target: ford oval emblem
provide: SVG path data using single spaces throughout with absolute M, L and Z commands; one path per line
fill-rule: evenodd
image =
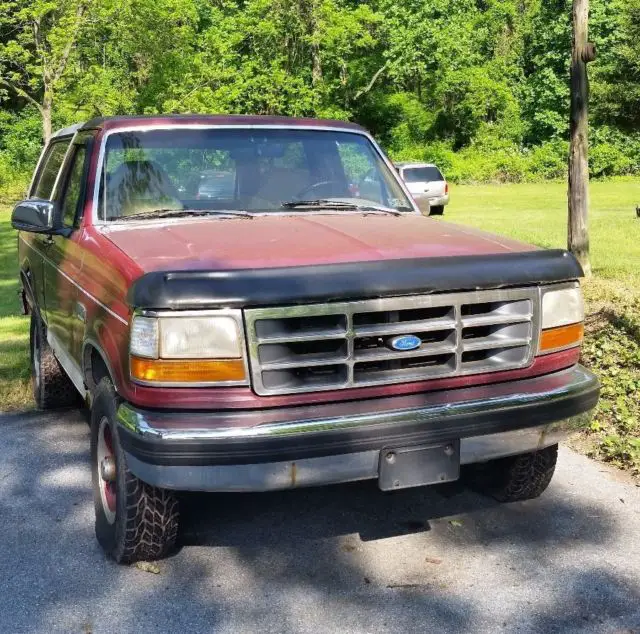
M 414 335 L 402 335 L 390 339 L 387 344 L 391 349 L 399 351 L 409 351 L 414 350 L 420 347 L 422 343 L 421 339 Z

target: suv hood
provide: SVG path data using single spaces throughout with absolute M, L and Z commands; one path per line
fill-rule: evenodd
M 353 214 L 310 214 L 306 215 L 266 215 L 249 218 L 184 218 L 159 221 L 131 222 L 101 226 L 100 232 L 138 264 L 144 272 L 167 270 L 222 270 L 266 268 L 431 257 L 485 255 L 536 250 L 532 246 L 477 230 L 410 214 L 405 216 Z

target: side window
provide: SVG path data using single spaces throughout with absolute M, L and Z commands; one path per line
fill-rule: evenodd
M 74 226 L 81 194 L 84 171 L 84 164 L 86 151 L 84 146 L 78 146 L 72 159 L 65 190 L 62 205 L 62 221 L 64 226 L 69 227 Z
M 57 176 L 69 145 L 69 139 L 53 143 L 50 147 L 45 158 L 32 194 L 33 197 L 45 199 L 50 199 Z

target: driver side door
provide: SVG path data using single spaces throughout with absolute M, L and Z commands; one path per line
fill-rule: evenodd
M 53 195 L 54 199 L 58 204 L 63 230 L 60 234 L 51 236 L 45 268 L 45 293 L 48 321 L 48 340 L 58 359 L 78 388 L 82 389 L 82 377 L 79 348 L 81 344 L 86 314 L 84 307 L 84 296 L 78 284 L 83 258 L 79 240 L 81 231 L 79 223 L 84 196 L 84 186 L 87 168 L 87 154 L 86 139 L 77 136 L 69 149 Z

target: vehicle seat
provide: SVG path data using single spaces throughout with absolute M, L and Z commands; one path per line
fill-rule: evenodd
M 255 195 L 256 198 L 278 203 L 289 201 L 293 199 L 310 184 L 310 174 L 308 170 L 297 168 L 272 167 L 261 175 L 261 183 L 259 188 Z
M 154 161 L 146 160 L 132 160 L 120 164 L 107 178 L 107 201 L 106 218 L 111 219 L 161 208 L 182 209 L 183 205 L 180 200 L 179 193 L 162 167 Z

